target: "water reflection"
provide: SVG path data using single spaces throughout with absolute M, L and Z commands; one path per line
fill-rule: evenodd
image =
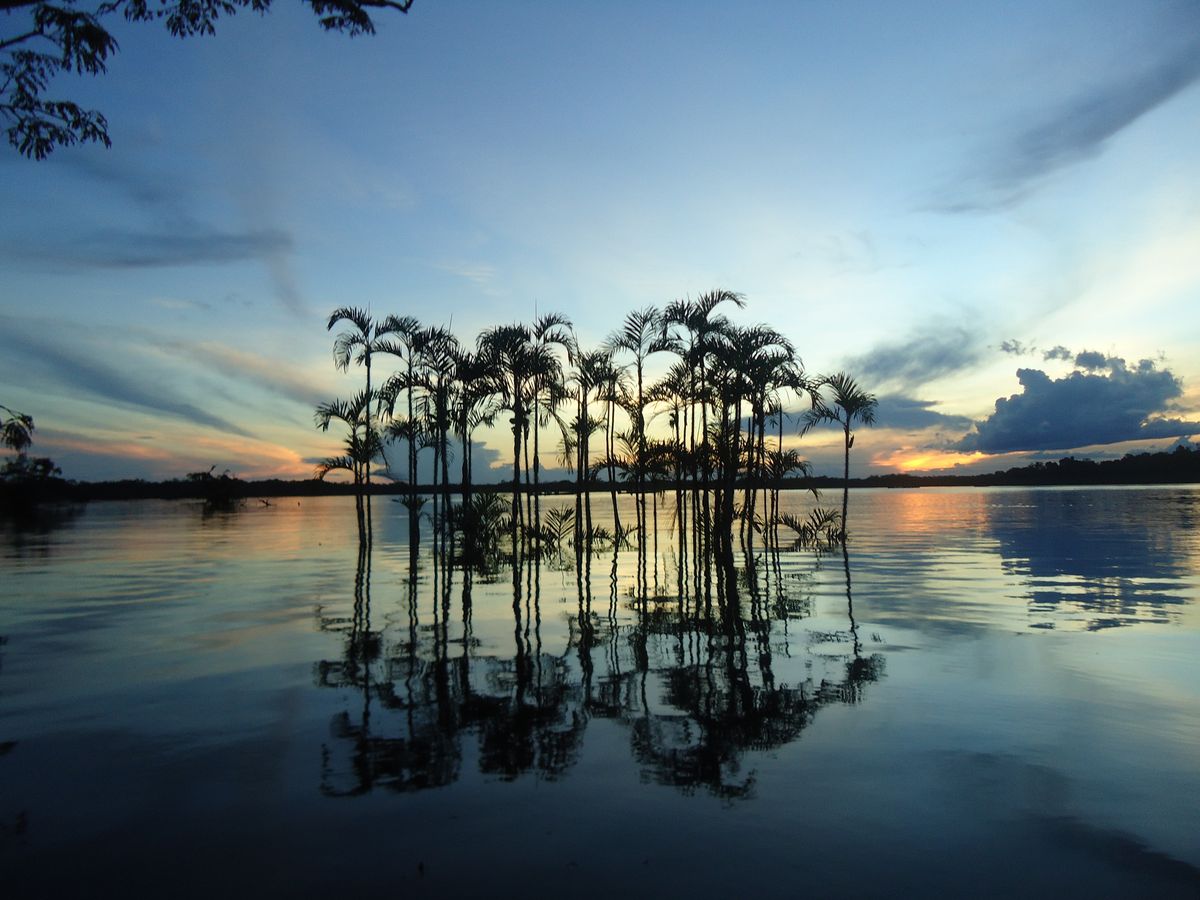
M 407 621 L 372 630 L 372 543 L 360 542 L 350 618 L 321 618 L 322 629 L 344 633 L 341 657 L 316 664 L 317 685 L 342 690 L 355 699 L 335 715 L 321 754 L 321 791 L 330 796 L 353 796 L 379 788 L 412 792 L 458 781 L 469 759 L 479 772 L 504 780 L 561 778 L 578 762 L 590 723 L 600 719 L 619 725 L 642 780 L 731 799 L 750 796 L 755 782 L 745 757 L 796 741 L 824 705 L 859 703 L 867 684 L 883 676 L 882 656 L 864 653 L 854 616 L 850 556 L 842 549 L 845 590 L 844 631 L 795 632 L 794 623 L 810 611 L 803 578 L 785 577 L 777 544 L 744 547 L 737 564 L 675 550 L 664 537 L 660 555 L 657 508 L 639 519 L 640 540 L 541 545 L 513 529 L 502 563 L 459 555 L 444 535 L 419 552 L 411 546 L 403 602 Z M 493 638 L 485 651 L 474 633 L 474 581 L 479 570 L 493 582 L 508 581 L 511 597 L 511 626 L 506 650 Z M 544 577 L 561 589 L 573 573 L 573 603 L 558 590 L 552 603 L 555 639 L 545 640 Z M 776 659 L 784 660 L 785 677 L 776 675 Z
M 1190 597 L 1181 587 L 1190 573 L 1188 548 L 1196 541 L 1195 502 L 1181 502 L 1174 491 L 1140 491 L 1135 498 L 1128 490 L 1049 490 L 997 496 L 986 507 L 988 531 L 998 543 L 1005 571 L 1026 584 L 1033 628 L 1056 628 L 1072 622 L 1093 630 L 1143 623 L 1164 623 L 1177 616 Z
M 1098 630 L 1121 626 L 1180 623 L 1196 596 L 1200 541 L 1197 514 L 1200 492 L 1188 486 L 1175 488 L 1101 489 L 938 489 L 865 491 L 853 497 L 858 522 L 849 549 L 862 560 L 855 574 L 865 587 L 871 621 L 921 628 L 923 632 L 945 636 L 980 635 L 998 630 Z
M 72 527 L 87 507 L 82 504 L 61 504 L 15 505 L 11 507 L 0 507 L 0 541 L 7 549 L 7 555 L 19 558 L 46 557 L 50 555 L 55 543 L 55 533 Z

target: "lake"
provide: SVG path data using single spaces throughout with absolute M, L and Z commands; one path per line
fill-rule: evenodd
M 473 572 L 438 564 L 427 526 L 413 565 L 405 506 L 375 497 L 371 553 L 359 553 L 352 498 L 280 499 L 220 513 L 190 502 L 97 503 L 22 526 L 0 524 L 0 880 L 9 896 L 355 895 L 373 890 L 415 896 L 830 896 L 965 895 L 1198 897 L 1200 885 L 1200 488 L 932 489 L 851 492 L 849 551 L 752 547 L 732 589 L 714 587 L 688 531 L 681 548 L 673 495 L 658 498 L 641 545 L 601 546 Z M 612 522 L 608 495 L 593 496 L 596 519 Z M 809 496 L 784 494 L 784 507 L 806 515 Z M 542 515 L 573 501 L 542 497 Z M 633 499 L 621 497 L 620 516 L 633 521 Z

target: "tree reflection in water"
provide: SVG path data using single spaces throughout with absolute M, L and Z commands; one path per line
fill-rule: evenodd
M 822 678 L 809 674 L 795 684 L 776 680 L 775 658 L 807 653 L 813 634 L 794 639 L 788 625 L 809 613 L 804 582 L 784 575 L 781 555 L 818 551 L 780 548 L 777 541 L 743 548 L 739 562 L 704 551 L 732 543 L 694 535 L 685 510 L 704 508 L 694 495 L 677 504 L 677 518 L 660 558 L 656 517 L 650 517 L 630 545 L 587 539 L 586 516 L 576 518 L 574 543 L 549 549 L 538 541 L 540 520 L 527 527 L 512 521 L 504 562 L 511 582 L 512 655 L 481 654 L 473 630 L 473 583 L 479 572 L 494 573 L 503 566 L 493 557 L 470 565 L 444 538 L 425 556 L 410 546 L 406 591 L 407 629 L 387 629 L 391 644 L 371 624 L 371 540 L 360 543 L 352 617 L 321 619 L 323 629 L 344 632 L 342 658 L 316 664 L 317 684 L 351 692 L 361 700 L 334 717 L 331 741 L 322 748 L 321 791 L 332 796 L 360 795 L 378 787 L 408 792 L 452 784 L 462 774 L 464 757 L 473 754 L 482 773 L 503 779 L 562 777 L 578 760 L 590 720 L 607 719 L 627 729 L 631 756 L 645 780 L 690 791 L 701 787 L 724 799 L 749 796 L 755 783 L 743 760 L 748 752 L 770 750 L 797 740 L 823 706 L 860 702 L 866 684 L 883 676 L 882 656 L 864 656 L 853 609 L 849 556 L 843 546 L 847 631 L 816 636 L 818 645 L 851 647 Z M 548 649 L 543 643 L 542 570 L 574 580 L 576 603 L 568 616 L 566 645 Z M 633 577 L 622 596 L 621 554 L 634 553 Z M 609 588 L 603 600 L 594 596 L 593 574 Z M 424 583 L 419 577 L 421 561 L 428 567 Z

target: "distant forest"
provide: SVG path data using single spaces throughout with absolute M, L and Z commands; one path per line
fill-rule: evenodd
M 1200 448 L 1181 445 L 1172 450 L 1152 453 L 1128 454 L 1119 459 L 1099 461 L 1071 457 L 980 475 L 945 475 L 923 476 L 904 474 L 875 475 L 850 480 L 851 488 L 912 488 L 942 486 L 1058 486 L 1179 484 L 1200 482 Z M 215 476 L 202 473 L 188 478 L 165 481 L 127 480 L 99 482 L 70 482 L 56 479 L 42 484 L 42 498 L 75 501 L 157 498 L 162 499 L 211 499 L 216 495 L 238 499 L 340 495 L 351 496 L 356 492 L 354 484 L 326 482 L 316 479 L 294 480 L 271 479 L 247 481 L 227 475 Z M 843 485 L 839 477 L 788 478 L 753 485 L 787 490 L 836 489 Z M 542 482 L 540 492 L 546 494 L 574 494 L 579 489 L 575 481 Z M 373 495 L 404 495 L 410 491 L 406 484 L 374 482 L 369 488 Z M 478 492 L 510 492 L 512 483 L 477 484 Z M 644 490 L 665 491 L 675 489 L 670 481 L 646 483 Z M 617 484 L 616 491 L 630 493 L 638 490 L 636 483 Z M 606 493 L 614 489 L 608 483 L 596 483 L 591 490 Z M 456 492 L 457 485 L 437 486 L 439 492 Z M 418 487 L 420 493 L 431 493 L 436 489 L 429 485 Z

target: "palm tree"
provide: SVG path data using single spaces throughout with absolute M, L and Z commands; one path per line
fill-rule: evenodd
M 541 367 L 533 388 L 533 482 L 536 490 L 540 482 L 539 429 L 552 418 L 557 419 L 557 407 L 567 399 L 561 364 L 556 366 Z M 555 343 L 568 351 L 572 342 L 570 319 L 555 312 L 543 315 L 536 320 L 531 331 L 531 339 L 534 346 L 548 351 Z M 547 414 L 543 420 L 541 408 L 542 396 L 545 396 Z
M 354 328 L 341 332 L 334 338 L 333 357 L 336 368 L 346 371 L 352 358 L 359 365 L 364 366 L 366 374 L 365 394 L 373 400 L 371 377 L 371 363 L 373 354 L 380 351 L 386 344 L 386 338 L 394 332 L 396 320 L 390 316 L 382 322 L 376 322 L 368 312 L 356 307 L 339 307 L 331 313 L 327 322 L 328 332 L 340 321 L 348 321 Z M 370 465 L 368 460 L 364 478 L 368 491 L 370 484 Z
M 695 300 L 675 300 L 664 309 L 664 334 L 672 349 L 681 356 L 689 368 L 690 375 L 689 396 L 693 406 L 687 430 L 694 466 L 700 459 L 696 453 L 696 418 L 694 404 L 699 403 L 701 441 L 708 441 L 707 401 L 710 393 L 707 360 L 719 335 L 729 327 L 728 320 L 723 316 L 713 314 L 717 307 L 728 302 L 742 308 L 745 304 L 741 295 L 724 289 L 717 289 L 703 294 Z M 704 479 L 707 483 L 709 473 L 708 454 L 702 451 Z
M 513 436 L 513 521 L 516 526 L 520 507 L 522 443 L 530 428 L 530 409 L 542 385 L 561 380 L 561 364 L 548 343 L 535 343 L 531 330 L 522 323 L 494 327 L 483 332 L 477 339 L 478 353 L 489 360 L 492 368 L 494 386 L 499 408 L 510 411 Z
M 644 385 L 644 369 L 646 359 L 652 354 L 670 349 L 672 345 L 665 333 L 665 324 L 661 313 L 652 306 L 628 314 L 621 328 L 610 336 L 607 343 L 615 351 L 624 351 L 632 354 L 636 376 L 636 396 L 631 398 L 629 409 L 632 426 L 632 447 L 635 465 L 635 476 L 638 487 L 637 506 L 640 527 L 645 527 L 645 500 L 643 490 L 645 477 L 647 450 L 645 411 L 647 403 Z
M 846 538 L 846 522 L 848 507 L 849 455 L 854 442 L 852 426 L 856 422 L 869 426 L 874 424 L 877 401 L 875 395 L 865 391 L 845 372 L 838 373 L 820 378 L 812 395 L 813 407 L 805 416 L 801 434 L 820 423 L 835 423 L 842 426 L 844 433 L 844 479 L 842 513 L 840 537 L 843 542 Z M 818 391 L 827 387 L 832 395 L 832 404 L 826 403 Z
M 382 445 L 371 416 L 370 408 L 374 398 L 370 392 L 363 390 L 348 401 L 340 400 L 320 404 L 316 409 L 314 418 L 316 426 L 326 432 L 334 420 L 343 422 L 349 429 L 345 443 L 346 453 L 341 456 L 328 458 L 316 466 L 316 477 L 323 479 L 332 470 L 345 469 L 351 473 L 355 489 L 356 510 L 361 540 L 365 535 L 366 522 L 362 487 L 372 459 L 379 453 Z
M 17 412 L 0 404 L 0 409 L 7 415 L 0 424 L 0 445 L 11 449 L 21 456 L 32 443 L 32 433 L 34 429 L 34 423 L 31 416 Z
M 374 351 L 395 356 L 405 363 L 405 371 L 392 376 L 381 393 L 388 401 L 388 414 L 392 421 L 392 433 L 397 437 L 402 437 L 407 440 L 408 478 L 409 489 L 414 490 L 417 483 L 417 448 L 419 432 L 415 416 L 415 399 L 416 371 L 426 332 L 418 320 L 410 316 L 397 317 L 389 316 L 385 321 L 390 337 L 381 340 Z M 407 418 L 405 423 L 397 424 L 394 415 L 395 400 L 401 390 L 405 391 L 407 402 Z
M 440 479 L 444 487 L 448 482 L 448 455 L 449 433 L 452 427 L 451 412 L 451 397 L 457 365 L 457 357 L 462 349 L 456 337 L 443 327 L 430 327 L 425 329 L 420 337 L 420 367 L 415 377 L 415 386 L 421 387 L 424 393 L 420 403 L 434 448 L 434 484 Z
M 460 349 L 456 352 L 451 403 L 455 430 L 461 441 L 461 485 L 464 507 L 469 506 L 471 498 L 471 479 L 472 433 L 478 427 L 491 425 L 498 411 L 491 369 L 488 359 L 466 349 Z

